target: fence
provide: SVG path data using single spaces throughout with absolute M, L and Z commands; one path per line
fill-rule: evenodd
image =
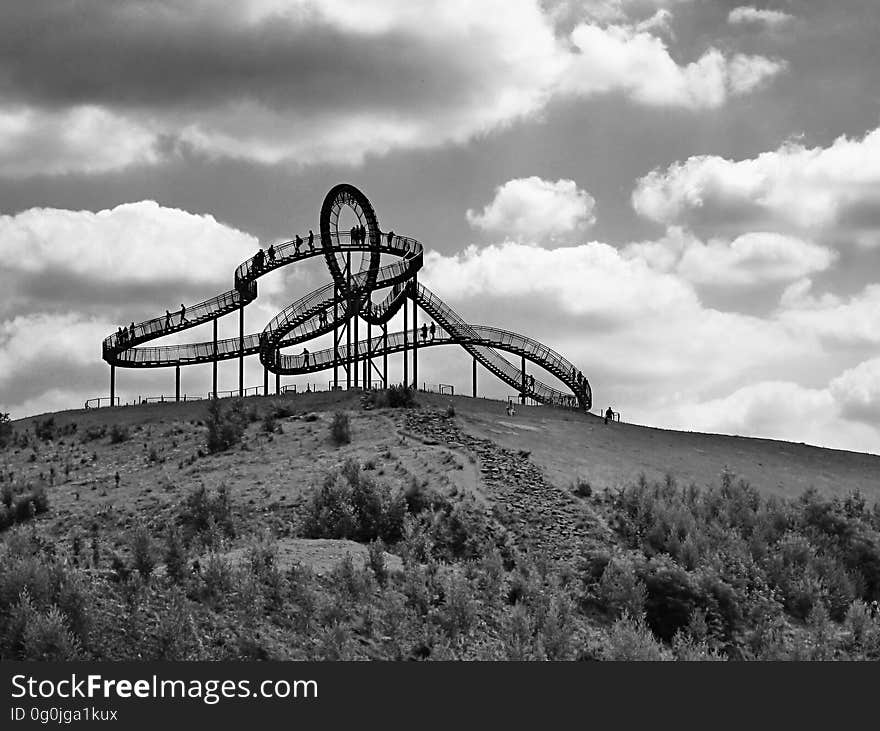
M 112 406 L 120 406 L 120 397 L 116 397 L 112 400 L 108 397 L 99 397 L 86 400 L 84 406 L 86 409 L 107 407 Z

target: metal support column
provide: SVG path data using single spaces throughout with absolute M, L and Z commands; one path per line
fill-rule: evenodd
M 363 366 L 363 377 L 362 381 L 364 389 L 369 389 L 371 377 L 371 369 L 370 369 L 372 361 L 371 354 L 371 325 L 365 321 L 365 333 L 367 345 L 367 351 Z
M 351 297 L 351 255 L 348 251 L 346 261 L 347 293 L 346 316 L 346 341 L 347 345 L 345 362 L 346 376 L 346 388 L 350 389 L 352 385 L 351 380 L 351 369 L 350 364 L 352 348 L 351 347 L 351 321 L 349 317 L 351 313 L 352 302 Z
M 404 303 L 402 307 L 403 315 L 403 383 L 404 387 L 409 387 L 408 374 L 408 339 L 409 335 L 408 330 L 408 309 L 406 299 L 404 297 Z
M 354 377 L 354 388 L 357 389 L 359 380 L 358 370 L 359 366 L 359 338 L 358 315 L 358 310 L 354 309 L 353 326 L 353 336 L 352 338 L 354 350 L 354 359 L 353 363 Z
M 239 359 L 239 395 L 244 396 L 244 314 L 244 304 L 241 305 L 240 311 L 239 326 L 240 324 L 239 345 L 240 356 Z
M 280 374 L 276 372 L 275 377 L 275 391 L 276 395 L 280 394 L 281 393 L 280 382 Z
M 525 404 L 526 400 L 526 361 L 524 355 L 521 358 L 521 391 L 520 398 L 521 404 Z
M 383 338 L 383 387 L 387 389 L 388 387 L 388 338 L 387 323 L 382 324 Z
M 264 388 L 263 395 L 268 397 L 269 393 L 269 372 L 268 368 L 264 364 L 264 385 L 263 383 Z
M 412 289 L 412 304 L 413 336 L 413 390 L 418 391 L 418 319 L 417 300 L 416 296 L 417 290 L 417 278 L 414 274 Z
M 218 335 L 217 337 L 218 327 L 217 323 L 218 319 L 216 316 L 213 320 L 213 358 L 212 365 L 213 387 L 213 398 L 217 399 L 218 383 L 217 373 L 218 369 L 218 363 L 217 359 L 218 351 Z
M 180 401 L 180 365 L 176 365 L 175 372 L 175 401 L 178 402 Z
M 110 369 L 110 405 L 115 407 L 115 365 L 111 364 Z
M 477 398 L 477 362 L 476 358 L 473 358 L 472 367 L 472 394 L 473 398 Z
M 334 283 L 334 296 L 333 315 L 334 319 L 333 340 L 334 345 L 333 364 L 333 385 L 335 391 L 339 387 L 338 370 L 339 365 L 338 358 L 339 339 L 338 336 L 338 301 L 339 293 L 338 286 Z

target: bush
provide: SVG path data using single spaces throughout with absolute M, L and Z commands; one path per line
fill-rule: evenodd
M 131 542 L 131 549 L 133 566 L 138 572 L 143 580 L 148 581 L 155 567 L 155 553 L 152 539 L 147 529 L 143 526 L 138 526 L 132 535 Z
M 34 425 L 34 431 L 36 438 L 42 441 L 50 441 L 54 439 L 56 430 L 54 417 L 50 417 L 40 420 L 35 420 Z
M 189 528 L 192 533 L 200 534 L 208 532 L 213 529 L 229 537 L 235 537 L 235 526 L 231 500 L 228 489 L 225 485 L 221 484 L 213 495 L 202 485 L 190 492 L 184 502 L 180 517 L 182 523 Z
M 376 408 L 412 408 L 417 406 L 412 388 L 402 385 L 393 385 L 386 389 L 371 391 L 366 397 L 368 404 Z M 453 412 L 450 416 L 454 416 L 454 407 Z
M 642 617 L 633 618 L 625 614 L 604 633 L 600 654 L 602 659 L 612 661 L 660 661 L 670 659 L 668 652 L 656 639 Z
M 639 578 L 631 562 L 617 559 L 612 559 L 606 566 L 598 585 L 598 596 L 607 612 L 614 617 L 619 617 L 625 613 L 632 617 L 643 616 L 647 594 L 646 586 Z
M 347 444 L 351 442 L 351 434 L 350 417 L 346 412 L 338 411 L 334 413 L 330 428 L 330 433 L 333 443 L 339 446 L 343 444 Z
M 181 583 L 186 576 L 187 560 L 186 551 L 179 530 L 175 527 L 170 527 L 166 534 L 166 542 L 164 554 L 164 558 L 167 576 L 175 583 Z
M 314 491 L 307 509 L 303 527 L 304 535 L 311 538 L 346 538 L 364 542 L 380 539 L 388 543 L 395 543 L 403 537 L 403 523 L 406 512 L 406 502 L 402 494 L 393 495 L 387 485 L 378 483 L 362 471 L 356 461 L 349 459 L 343 467 L 327 474 L 320 488 Z
M 129 440 L 130 436 L 129 427 L 123 424 L 115 424 L 111 427 L 110 434 L 110 444 L 118 444 Z
M 207 437 L 207 448 L 210 453 L 215 453 L 226 450 L 240 442 L 253 413 L 247 409 L 241 398 L 233 399 L 232 405 L 225 407 L 218 399 L 212 399 L 209 403 L 205 420 L 208 432 Z
M 579 477 L 578 477 L 572 490 L 575 495 L 582 498 L 590 498 L 593 492 L 591 484 L 587 481 Z
M 5 412 L 0 412 L 0 449 L 5 448 L 14 441 L 14 431 L 9 414 Z
M 107 431 L 106 425 L 101 424 L 99 425 L 89 425 L 81 434 L 80 440 L 84 443 L 102 438 L 106 435 Z

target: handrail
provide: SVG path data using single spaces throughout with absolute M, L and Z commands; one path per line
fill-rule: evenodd
M 371 325 L 386 326 L 411 297 L 437 324 L 431 342 L 419 341 L 418 346 L 458 344 L 498 378 L 539 403 L 591 409 L 592 395 L 589 383 L 571 362 L 549 347 L 529 337 L 499 328 L 469 323 L 414 278 L 423 265 L 423 247 L 416 239 L 380 231 L 371 203 L 354 186 L 340 185 L 331 190 L 325 199 L 317 233 L 296 236 L 272 247 L 273 257 L 262 251 L 239 265 L 234 272 L 234 288 L 195 305 L 131 325 L 103 339 L 103 359 L 112 365 L 129 368 L 170 367 L 212 362 L 258 354 L 263 365 L 274 374 L 296 374 L 313 372 L 406 349 L 421 333 L 394 333 L 339 346 L 299 355 L 284 354 L 281 349 L 305 343 L 359 317 Z M 273 270 L 323 255 L 333 280 L 298 299 L 277 313 L 260 332 L 215 341 L 147 347 L 144 343 L 203 324 L 245 307 L 257 298 L 257 280 Z M 507 360 L 499 351 L 517 355 L 539 366 L 566 385 L 569 394 L 530 376 L 524 383 L 522 368 Z M 338 230 L 339 214 L 344 206 L 350 207 L 367 232 L 363 238 Z M 360 252 L 361 260 L 357 270 L 344 271 L 339 259 Z M 397 257 L 393 262 L 380 266 L 382 255 Z M 371 301 L 375 291 L 387 292 L 379 302 Z

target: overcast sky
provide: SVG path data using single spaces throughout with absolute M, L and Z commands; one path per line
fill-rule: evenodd
M 122 323 L 142 320 L 231 288 L 234 268 L 260 246 L 316 227 L 322 197 L 335 182 L 352 182 L 372 198 L 381 227 L 421 239 L 428 252 L 421 280 L 471 321 L 514 329 L 543 341 L 576 362 L 592 383 L 597 408 L 612 404 L 627 420 L 658 426 L 759 436 L 880 453 L 880 8 L 876 0 L 780 0 L 749 5 L 719 0 L 105 0 L 3 2 L 0 19 L 0 408 L 16 417 L 76 406 L 108 391 L 109 369 L 100 359 L 100 340 Z M 260 299 L 247 309 L 247 330 L 259 332 L 278 309 L 330 279 L 318 262 L 260 282 Z M 440 347 L 420 357 L 420 379 L 469 392 L 470 366 L 467 357 Z M 116 372 L 122 398 L 174 392 L 174 370 Z M 203 395 L 210 387 L 210 365 L 183 368 L 184 391 Z M 221 389 L 237 387 L 237 364 L 221 366 Z M 484 372 L 480 388 L 499 397 L 510 391 Z M 246 385 L 262 384 L 259 362 L 249 359 Z M 187 332 L 182 340 L 209 339 L 210 328 Z M 236 333 L 235 316 L 222 323 L 224 335 Z

